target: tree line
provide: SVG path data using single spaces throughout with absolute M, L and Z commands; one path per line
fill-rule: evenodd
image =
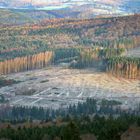
M 76 116 L 72 116 L 68 115 L 65 117 L 60 117 L 60 116 L 54 120 L 47 120 L 38 122 L 34 120 L 34 121 L 30 120 L 21 122 L 17 121 L 9 123 L 1 123 L 0 136 L 1 139 L 16 140 L 83 140 L 82 136 L 87 134 L 90 135 L 95 135 L 97 139 L 98 140 L 121 140 L 121 135 L 132 125 L 140 126 L 140 118 L 139 116 L 127 115 L 125 114 L 117 117 L 109 116 L 100 116 L 98 115 L 92 116 L 84 114 L 82 115 Z
M 53 52 L 49 51 L 45 52 L 44 52 L 37 54 L 31 55 L 23 57 L 18 57 L 16 58 L 3 61 L 0 62 L 0 74 L 6 74 L 10 73 L 19 72 L 23 71 L 30 70 L 38 68 L 42 68 L 48 65 L 51 61 L 53 56 Z
M 107 72 L 108 72 L 118 77 L 123 77 L 131 79 L 140 79 L 140 58 L 122 57 L 114 57 L 107 59 L 107 66 L 106 68 Z
M 138 104 L 136 109 L 134 110 L 129 109 L 124 111 L 124 110 L 121 109 L 121 102 L 116 101 L 112 100 L 111 101 L 105 100 L 106 99 L 100 101 L 100 103 L 97 103 L 97 100 L 93 99 L 87 99 L 85 102 L 72 105 L 68 106 L 69 107 L 54 110 L 50 108 L 46 109 L 41 107 L 28 107 L 16 106 L 12 107 L 8 106 L 1 106 L 0 113 L 0 121 L 7 121 L 14 122 L 19 121 L 23 122 L 29 120 L 51 120 L 51 121 L 57 118 L 58 117 L 67 117 L 68 115 L 73 116 L 79 116 L 79 117 L 83 115 L 92 115 L 107 116 L 111 115 L 115 116 L 119 116 L 127 114 L 128 115 L 132 115 L 139 116 L 140 114 L 140 107 Z

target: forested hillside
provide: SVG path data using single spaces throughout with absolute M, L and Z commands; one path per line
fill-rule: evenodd
M 19 25 L 10 25 L 12 26 L 1 25 L 0 32 L 0 60 L 2 64 L 6 67 L 5 65 L 7 62 L 9 66 L 11 66 L 9 63 L 14 61 L 14 58 L 21 57 L 22 60 L 26 56 L 36 55 L 47 51 L 51 51 L 55 54 L 56 51 L 57 55 L 61 55 L 56 57 L 62 57 L 61 59 L 77 60 L 79 57 L 82 51 L 86 49 L 86 48 L 96 50 L 101 50 L 96 52 L 97 54 L 94 53 L 94 57 L 97 56 L 98 59 L 99 56 L 103 59 L 115 56 L 113 52 L 116 51 L 115 55 L 120 49 L 124 50 L 116 56 L 121 56 L 126 54 L 127 49 L 131 48 L 140 47 L 140 15 L 131 15 L 133 16 L 106 18 L 102 18 L 82 20 L 70 19 L 59 19 L 43 20 L 39 24 Z M 58 50 L 64 49 L 65 47 L 65 51 L 63 51 L 58 54 Z M 115 51 L 106 51 L 107 48 L 112 48 L 111 49 Z M 139 73 L 139 61 L 138 59 L 137 68 Z M 1 71 L 4 71 L 5 67 L 1 67 Z M 68 50 L 73 49 L 68 53 L 67 48 Z M 134 78 L 139 74 L 135 74 Z M 108 55 L 105 58 L 104 55 Z M 8 59 L 10 61 L 4 61 Z M 131 67 L 134 65 L 132 63 Z M 55 60 L 56 56 L 53 60 Z M 31 63 L 33 63 L 31 59 Z M 11 69 L 13 68 L 8 68 Z M 16 71 L 18 70 L 13 70 Z M 0 72 L 3 73 L 5 72 Z M 126 73 L 128 72 L 123 72 Z
M 93 19 L 85 19 L 63 18 L 68 15 L 63 10 L 55 11 L 37 11 L 33 9 L 29 11 L 16 9 L 0 9 L 0 140 L 128 140 L 131 136 L 132 140 L 137 140 L 135 137 L 140 134 L 140 78 L 140 14 L 136 14 L 122 17 L 108 17 L 104 18 L 100 17 Z M 116 2 L 113 0 L 105 0 L 105 2 Z M 62 13 L 62 19 L 58 16 Z M 74 14 L 72 9 L 71 17 Z M 33 6 L 28 4 L 25 6 Z
M 33 108 L 21 107 L 15 107 L 11 108 L 7 106 L 4 111 L 0 110 L 1 115 L 0 119 L 1 123 L 0 130 L 0 138 L 3 139 L 5 138 L 9 140 L 47 140 L 93 140 L 93 138 L 99 140 L 122 140 L 127 136 L 125 132 L 130 126 L 135 125 L 139 129 L 140 124 L 139 109 L 134 111 L 130 110 L 129 112 L 119 109 L 120 102 L 103 100 L 100 103 L 100 109 L 97 102 L 97 101 L 93 99 L 87 99 L 86 102 L 71 106 L 65 109 L 54 110 L 48 109 L 46 110 L 42 108 L 32 107 Z M 117 115 L 114 118 L 113 115 Z M 139 134 L 136 135 L 139 136 Z
M 6 53 L 11 52 L 20 51 L 24 52 L 35 51 L 43 51 L 47 49 L 48 48 L 59 48 L 76 47 L 74 48 L 81 47 L 103 47 L 126 48 L 130 48 L 139 46 L 140 42 L 140 17 L 139 15 L 135 15 L 133 16 L 125 17 L 111 18 L 101 19 L 79 20 L 71 20 L 59 19 L 45 20 L 43 21 L 39 24 L 35 24 L 19 26 L 14 26 L 16 25 L 11 26 L 1 25 L 0 32 L 0 42 L 1 40 L 0 48 L 1 54 L 6 56 Z M 6 59 L 8 58 L 3 57 Z
M 0 9 L 0 24 L 3 25 L 20 25 L 32 23 L 32 24 L 38 22 L 39 22 L 43 19 L 50 18 L 56 18 L 55 13 L 53 15 L 53 11 L 52 13 L 47 11 L 28 9 Z
M 10 73 L 23 71 L 28 70 L 36 69 L 38 68 L 42 68 L 48 65 L 52 60 L 53 56 L 53 52 L 49 51 L 48 52 L 44 52 L 33 55 L 21 57 L 17 57 L 13 59 L 7 60 L 3 62 L 0 62 L 0 70 L 1 74 L 6 74 Z

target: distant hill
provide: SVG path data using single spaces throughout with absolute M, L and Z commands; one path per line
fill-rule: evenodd
M 81 18 L 91 18 L 95 16 L 100 15 L 104 16 L 109 15 L 113 16 L 116 15 L 123 15 L 133 13 L 140 13 L 140 1 L 138 0 L 52 0 L 20 0 L 20 2 L 17 0 L 0 0 L 0 8 L 9 9 L 17 9 L 40 10 L 53 12 L 57 13 L 58 11 L 59 15 L 59 16 L 56 17 L 62 16 L 60 17 L 73 17 L 73 15 L 76 19 L 77 17 Z
M 56 17 L 58 16 L 52 13 L 54 12 L 41 11 L 35 10 L 26 10 L 20 9 L 22 10 L 16 9 L 0 9 L 0 24 L 4 24 L 8 25 L 15 24 L 19 24 L 34 23 L 38 22 L 43 19 L 57 18 Z
M 46 8 L 38 8 L 40 9 L 32 8 L 23 9 L 21 8 L 0 8 L 0 24 L 5 25 L 19 24 L 38 23 L 43 20 L 45 19 L 60 18 L 68 18 L 73 19 L 71 18 L 78 19 L 89 19 L 99 17 L 107 17 L 122 16 L 127 13 L 124 12 L 126 11 L 118 11 L 116 8 L 114 11 L 110 10 L 111 7 L 106 5 L 105 7 L 101 7 L 101 4 L 97 3 L 99 4 L 93 5 L 86 4 L 84 5 L 78 5 L 77 7 L 73 8 L 70 7 L 57 9 L 49 10 L 44 9 Z
M 0 24 L 3 25 L 13 25 L 33 23 L 38 23 L 45 19 L 63 18 L 82 18 L 84 17 L 85 13 L 84 13 L 77 11 L 73 11 L 69 9 L 52 10 L 44 10 L 28 9 L 5 9 L 1 8 L 0 11 Z M 92 17 L 90 13 L 87 13 L 86 16 L 87 14 L 86 18 L 90 18 L 95 16 L 93 16 Z

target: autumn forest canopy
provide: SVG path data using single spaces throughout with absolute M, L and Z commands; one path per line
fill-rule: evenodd
M 88 4 L 78 5 L 86 0 L 71 0 L 67 1 L 63 0 L 59 0 L 60 4 L 56 3 L 56 10 L 45 10 L 39 9 L 45 6 L 40 4 L 38 0 L 31 0 L 31 4 L 26 0 L 17 4 L 17 0 L 0 0 L 0 140 L 139 140 L 140 136 L 140 97 L 139 93 L 140 89 L 139 81 L 140 79 L 140 14 L 128 14 L 135 10 L 129 8 L 138 7 L 135 11 L 139 11 L 139 5 L 134 5 L 129 0 L 125 0 L 121 4 L 119 0 L 98 0 L 93 2 L 89 0 Z M 70 4 L 67 8 L 57 9 L 57 6 L 66 5 Z M 73 2 L 76 3 L 75 9 L 72 9 Z M 14 6 L 15 8 L 8 8 Z
M 140 59 L 134 56 L 128 58 L 126 54 L 128 50 L 134 48 L 139 47 L 140 43 L 140 24 L 139 26 L 140 19 L 140 15 L 134 15 L 130 16 L 118 17 L 107 18 L 89 19 L 85 20 L 63 19 L 58 19 L 42 20 L 39 24 L 19 25 L 10 25 L 12 26 L 1 25 L 0 32 L 0 73 L 4 74 L 23 71 L 38 68 L 44 67 L 49 64 L 54 64 L 62 62 L 70 62 L 72 67 L 80 68 L 92 66 L 100 61 L 103 63 L 104 70 L 117 76 L 122 76 L 128 78 L 139 78 L 140 74 Z M 76 60 L 76 63 L 71 63 Z

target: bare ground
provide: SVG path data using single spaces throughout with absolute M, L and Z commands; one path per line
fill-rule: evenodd
M 50 67 L 50 68 L 19 73 L 8 75 L 7 74 L 7 78 L 10 78 L 22 81 L 22 82 L 13 85 L 8 87 L 4 87 L 0 89 L 0 94 L 2 94 L 9 99 L 11 105 L 34 106 L 41 106 L 46 108 L 49 107 L 53 108 L 66 107 L 67 105 L 76 103 L 80 101 L 83 102 L 86 98 L 105 99 L 121 101 L 123 103 L 122 106 L 125 109 L 130 108 L 134 109 L 140 102 L 140 80 L 127 80 L 122 78 L 120 79 L 107 74 L 102 72 L 99 72 L 93 69 L 80 70 L 74 69 L 67 69 L 60 67 Z M 25 93 L 29 92 L 31 94 L 27 96 Z

